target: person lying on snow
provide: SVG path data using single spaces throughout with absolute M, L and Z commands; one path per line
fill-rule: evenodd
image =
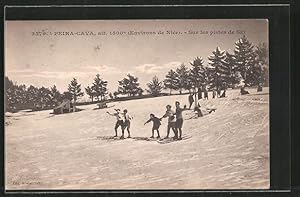
M 243 95 L 249 94 L 249 92 L 245 90 L 245 87 L 242 87 L 240 91 L 240 94 Z
M 207 115 L 211 113 L 216 111 L 216 108 L 205 108 L 201 107 L 199 103 L 198 104 L 197 108 L 196 106 L 194 110 L 194 111 L 196 114 L 197 115 L 190 118 L 204 117 L 202 116 Z

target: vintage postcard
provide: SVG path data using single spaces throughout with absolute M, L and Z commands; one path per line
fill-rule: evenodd
M 207 19 L 171 20 L 83 20 L 5 21 L 5 186 L 7 190 L 64 189 L 125 190 L 251 189 L 270 189 L 269 122 L 269 67 L 268 20 L 258 19 Z

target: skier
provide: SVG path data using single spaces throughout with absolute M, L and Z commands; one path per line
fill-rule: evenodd
M 176 123 L 175 127 L 176 125 L 175 129 L 177 130 L 176 132 L 177 134 L 179 130 L 179 135 L 178 139 L 181 140 L 182 138 L 182 134 L 183 118 L 182 113 L 185 109 L 186 111 L 186 104 L 183 109 L 182 107 L 181 109 L 180 105 L 180 102 L 176 101 L 175 103 L 176 109 Z
M 154 132 L 156 129 L 157 133 L 157 138 L 160 138 L 159 128 L 161 124 L 161 120 L 154 115 L 155 114 L 150 114 L 150 119 L 143 124 L 145 125 L 151 121 L 153 122 L 152 132 L 152 136 L 149 138 L 154 138 Z
M 128 110 L 126 108 L 124 111 L 123 109 L 124 123 L 124 130 L 127 129 L 128 134 L 128 138 L 131 138 L 130 131 L 131 120 L 134 118 L 132 117 L 128 114 Z
M 125 117 L 120 113 L 120 109 L 115 109 L 116 113 L 113 113 L 113 114 L 107 111 L 107 115 L 108 114 L 112 116 L 115 116 L 117 119 L 115 126 L 115 136 L 113 137 L 117 137 L 117 130 L 120 126 L 121 127 L 122 133 L 121 139 L 124 139 L 124 121 L 123 117 Z
M 175 113 L 172 109 L 171 111 L 171 106 L 169 105 L 167 105 L 166 108 L 167 109 L 165 114 L 164 114 L 162 118 L 160 118 L 160 119 L 168 117 L 167 135 L 165 138 L 165 139 L 169 138 L 170 129 L 172 129 L 174 133 L 174 135 L 173 139 L 177 139 L 178 137 L 178 135 L 176 131 L 176 124 Z

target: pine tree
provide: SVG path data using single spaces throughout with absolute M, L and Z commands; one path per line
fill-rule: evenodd
M 236 63 L 235 56 L 231 54 L 228 52 L 226 52 L 225 56 L 224 65 L 229 72 L 229 76 L 227 81 L 227 85 L 233 88 L 235 87 L 235 85 L 240 83 L 240 77 L 239 73 L 237 69 Z
M 95 94 L 94 89 L 89 86 L 88 85 L 85 89 L 86 93 L 90 98 L 92 102 L 93 102 L 93 101 Z
M 204 64 L 202 57 L 197 57 L 194 61 L 190 63 L 192 66 L 190 76 L 192 80 L 193 86 L 195 88 L 199 87 L 206 83 L 206 74 Z
M 267 43 L 259 43 L 258 46 L 257 45 L 255 51 L 257 59 L 261 65 L 266 66 L 268 66 L 268 47 Z
M 94 92 L 94 96 L 96 96 L 98 101 L 99 101 L 99 96 L 101 101 L 102 101 L 108 93 L 107 90 L 107 86 L 108 82 L 102 79 L 99 74 L 97 74 L 94 80 L 92 88 Z
M 193 84 L 194 84 L 191 70 L 189 69 L 187 78 L 186 79 L 186 89 L 190 91 L 188 92 L 191 93 L 191 91 L 193 88 Z
M 199 88 L 206 84 L 207 82 L 206 69 L 204 65 L 204 63 L 202 57 L 197 57 L 194 61 L 190 63 L 192 67 L 190 70 L 190 78 L 192 83 L 192 87 L 193 87 L 196 92 L 198 87 Z
M 21 85 L 14 84 L 12 88 L 10 89 L 9 94 L 10 94 L 11 104 L 14 110 L 23 109 L 27 108 L 26 107 L 26 95 L 27 97 L 26 90 L 26 86 L 21 84 Z
M 51 91 L 49 89 L 42 86 L 43 87 L 39 88 L 38 94 L 39 96 L 39 106 L 42 108 L 40 109 L 44 109 L 50 106 L 51 106 Z
M 126 77 L 120 81 L 119 82 L 118 93 L 125 95 L 128 95 L 129 97 L 139 95 L 141 95 L 143 91 L 139 86 L 138 78 L 130 74 L 128 74 L 127 77 Z
M 7 111 L 12 111 L 16 110 L 16 102 L 17 104 L 16 97 L 16 85 L 7 77 L 5 77 L 5 106 Z
M 84 94 L 81 89 L 81 84 L 78 83 L 76 78 L 73 78 L 69 85 L 68 86 L 68 92 L 71 93 L 73 102 L 73 112 L 75 112 L 75 107 L 77 99 L 84 95 Z
M 188 79 L 189 75 L 189 71 L 187 67 L 183 64 L 181 64 L 179 68 L 176 69 L 177 84 L 180 94 L 182 94 L 182 90 L 185 89 L 187 90 L 190 89 L 190 85 L 187 79 Z
M 5 77 L 5 91 L 6 91 L 14 86 L 14 84 L 12 80 L 10 80 L 6 75 Z
M 266 43 L 259 43 L 258 47 L 257 45 L 255 50 L 256 58 L 256 64 L 257 62 L 256 70 L 255 70 L 258 76 L 257 77 L 257 85 L 259 86 L 264 85 L 268 85 L 269 78 L 268 77 L 268 47 Z
M 255 54 L 253 48 L 254 48 L 251 42 L 247 39 L 245 35 L 243 37 L 238 40 L 235 44 L 234 56 L 235 56 L 237 68 L 243 78 L 244 82 L 246 86 L 250 86 L 254 84 L 256 79 L 254 69 L 253 71 L 256 62 L 255 61 Z
M 164 81 L 164 86 L 166 89 L 170 89 L 170 95 L 172 92 L 172 90 L 177 90 L 178 88 L 178 81 L 177 77 L 176 72 L 171 69 L 166 76 L 166 77 Z
M 18 85 L 12 81 L 7 77 L 5 77 L 5 106 L 7 111 L 12 111 L 14 112 L 21 109 L 26 109 L 30 108 L 30 109 L 34 108 L 32 106 L 38 102 L 38 90 L 37 88 L 33 88 L 35 89 L 34 97 L 35 99 L 34 100 L 30 98 L 29 94 L 28 89 L 30 90 L 32 86 L 31 86 L 28 88 L 27 89 L 25 85 Z
M 38 102 L 39 104 L 39 89 L 35 87 L 32 85 L 30 85 L 27 89 L 27 99 L 28 105 L 31 109 L 35 110 L 37 107 Z
M 204 63 L 202 57 L 197 57 L 194 61 L 190 63 L 192 66 L 191 71 L 190 69 L 190 74 L 189 76 L 192 87 L 193 88 L 195 93 L 202 90 L 201 89 L 202 87 L 207 84 L 207 70 L 204 66 Z M 198 101 L 197 94 L 195 94 L 195 108 L 197 105 Z
M 61 99 L 61 95 L 59 91 L 57 89 L 55 85 L 54 86 L 50 88 L 50 95 L 51 103 L 52 107 L 53 105 L 55 106 Z
M 161 80 L 160 82 L 157 76 L 154 76 L 153 78 L 147 85 L 149 89 L 146 91 L 148 92 L 152 95 L 155 96 L 159 96 L 159 95 L 161 92 L 163 88 L 163 83 Z
M 208 72 L 209 83 L 211 88 L 215 88 L 218 90 L 222 89 L 224 83 L 226 83 L 229 79 L 230 72 L 225 63 L 224 65 L 225 59 L 225 52 L 220 50 L 220 49 L 218 46 L 215 51 L 212 52 L 213 54 L 207 58 L 209 59 L 208 65 L 209 63 Z

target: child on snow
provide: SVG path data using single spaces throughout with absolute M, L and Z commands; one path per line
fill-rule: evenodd
M 161 124 L 161 120 L 154 115 L 155 114 L 150 114 L 150 119 L 143 124 L 145 125 L 151 121 L 153 122 L 152 132 L 152 136 L 149 138 L 154 138 L 154 132 L 156 129 L 157 133 L 157 138 L 160 138 L 159 129 L 159 128 Z

